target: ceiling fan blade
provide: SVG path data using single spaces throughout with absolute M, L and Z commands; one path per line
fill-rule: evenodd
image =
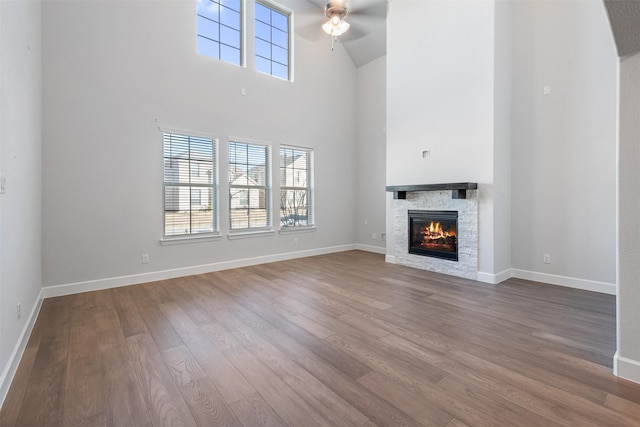
M 324 0 L 307 0 L 308 3 L 310 3 L 314 6 L 321 9 L 322 10 L 324 10 L 324 8 L 327 2 Z
M 368 32 L 363 29 L 357 24 L 350 23 L 351 26 L 347 32 L 337 37 L 343 42 L 348 42 L 360 39 L 368 35 Z
M 295 33 L 305 39 L 312 41 L 316 41 L 320 39 L 324 33 L 321 27 L 326 20 L 324 16 L 324 0 L 308 0 L 305 2 L 300 2 L 296 7 L 296 20 Z
M 354 7 L 349 10 L 348 16 L 356 16 L 359 21 L 363 19 L 381 21 L 387 20 L 386 19 L 388 11 L 388 2 L 385 0 L 379 0 L 365 6 L 365 5 L 358 7 Z
M 302 2 L 296 3 L 295 10 L 296 15 L 299 16 L 301 15 L 307 18 L 319 20 L 325 19 L 324 14 L 325 0 L 307 0 L 306 2 Z

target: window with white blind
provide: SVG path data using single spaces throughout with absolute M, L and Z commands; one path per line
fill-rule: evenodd
M 215 58 L 237 65 L 242 65 L 242 0 L 197 0 L 197 50 L 199 54 Z
M 271 226 L 270 151 L 270 146 L 239 141 L 229 141 L 229 176 L 230 198 L 230 225 L 231 231 L 255 231 L 270 230 Z
M 176 237 L 217 233 L 217 194 L 218 190 L 217 173 L 217 139 L 166 132 L 163 132 L 164 174 L 163 191 L 164 237 Z
M 291 12 L 269 1 L 265 1 L 257 0 L 255 4 L 255 57 L 256 69 L 261 72 L 284 79 L 290 79 L 290 22 Z
M 280 151 L 280 220 L 282 228 L 308 227 L 314 225 L 313 216 L 313 149 L 281 146 Z

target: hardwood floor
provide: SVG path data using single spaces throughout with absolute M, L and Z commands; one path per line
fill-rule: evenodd
M 640 385 L 612 376 L 611 366 L 615 345 L 615 297 L 512 279 L 495 286 L 384 263 L 382 255 L 353 251 L 44 300 L 33 332 L 0 415 L 0 426 L 368 426 L 404 425 L 409 426 L 640 426 Z

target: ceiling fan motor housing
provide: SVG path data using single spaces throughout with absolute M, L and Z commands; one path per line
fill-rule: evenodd
M 343 2 L 339 1 L 331 1 L 326 4 L 325 9 L 325 16 L 330 19 L 337 16 L 340 20 L 344 19 L 347 15 L 347 7 Z

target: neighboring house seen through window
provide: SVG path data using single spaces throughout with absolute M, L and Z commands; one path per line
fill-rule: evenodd
M 235 141 L 229 141 L 229 176 L 230 198 L 230 223 L 231 231 L 252 231 L 267 230 L 271 228 L 271 211 L 270 166 L 270 148 L 265 145 Z
M 164 226 L 164 237 L 171 237 L 218 232 L 217 221 L 217 140 L 205 137 L 200 137 L 164 132 L 163 136 L 164 168 L 163 198 Z
M 240 66 L 242 62 L 242 4 L 241 0 L 197 0 L 197 50 L 199 54 L 215 58 Z
M 311 149 L 304 148 L 281 146 L 280 151 L 280 219 L 282 228 L 295 227 L 313 226 L 313 161 Z
M 291 12 L 285 12 L 284 9 L 278 8 L 272 3 L 257 0 L 255 4 L 255 53 L 256 69 L 261 72 L 284 79 L 290 79 L 290 52 L 289 43 L 290 35 L 289 33 Z

